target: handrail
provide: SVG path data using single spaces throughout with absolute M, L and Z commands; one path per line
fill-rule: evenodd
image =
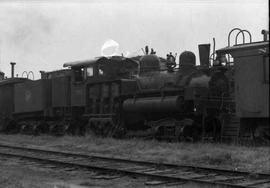
M 33 81 L 34 79 L 34 73 L 31 71 L 29 71 L 27 75 L 27 77 L 28 79 L 31 72 L 32 75 L 33 80 L 32 78 Z
M 230 47 L 230 43 L 231 37 L 232 32 L 238 30 L 238 32 L 235 38 L 235 45 L 239 44 L 238 43 L 238 37 L 241 32 L 243 39 L 243 44 L 245 44 L 245 32 L 248 33 L 249 37 L 250 44 L 252 41 L 252 37 L 251 33 L 247 30 L 243 29 L 245 30 L 243 30 L 239 28 L 234 28 L 229 32 L 228 37 L 228 47 Z M 228 54 L 228 62 L 230 62 L 230 57 Z
M 28 74 L 27 71 L 23 71 L 22 76 L 23 77 L 25 73 L 27 78 L 28 78 Z
M 34 75 L 33 71 L 28 71 L 30 72 L 24 71 L 23 70 L 22 76 L 23 78 L 25 73 L 26 75 L 27 80 L 28 79 L 30 74 L 32 75 L 32 80 L 34 80 Z
M 230 41 L 232 32 L 237 30 L 242 33 L 243 38 L 243 42 L 245 37 L 244 34 L 240 28 L 234 28 L 229 32 L 228 39 L 228 47 L 230 47 Z
M 251 43 L 252 42 L 252 38 L 251 33 L 247 30 L 242 30 L 238 32 L 235 38 L 235 45 L 239 44 L 237 43 L 239 34 L 241 33 L 244 34 L 244 32 L 247 32 L 249 36 L 250 42 Z M 243 38 L 243 42 L 245 45 L 245 38 Z

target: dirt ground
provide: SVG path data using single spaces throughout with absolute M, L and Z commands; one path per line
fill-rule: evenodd
M 92 136 L 81 137 L 63 136 L 65 137 L 43 136 L 13 135 L 0 135 L 0 143 L 13 144 L 17 144 L 23 146 L 29 146 L 47 149 L 66 151 L 70 151 L 80 153 L 126 158 L 136 160 L 143 160 L 159 162 L 164 162 L 178 164 L 188 164 L 221 168 L 243 170 L 253 172 L 257 172 L 270 173 L 270 148 L 266 146 L 257 147 L 251 146 L 242 146 L 211 143 L 173 143 L 159 142 L 155 140 L 149 140 L 145 141 L 137 139 L 125 140 L 119 140 L 111 138 L 100 138 Z M 11 163 L 0 159 L 0 187 L 21 188 L 35 187 L 48 188 L 74 188 L 97 187 L 150 187 L 145 184 L 146 180 L 140 178 L 136 179 L 128 177 L 123 177 L 111 180 L 91 180 L 91 178 L 81 174 L 74 175 L 64 172 L 60 174 L 51 169 L 35 168 L 31 165 L 23 165 L 16 163 Z M 185 184 L 183 187 L 198 187 L 194 185 L 190 186 Z M 155 188 L 166 186 L 154 186 Z

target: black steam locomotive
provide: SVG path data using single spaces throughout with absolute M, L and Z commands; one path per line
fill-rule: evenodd
M 0 122 L 2 131 L 8 133 L 16 133 L 20 132 L 35 134 L 45 133 L 64 134 L 86 134 L 90 132 L 98 135 L 119 137 L 129 135 L 157 137 L 158 139 L 181 140 L 191 140 L 206 139 L 221 140 L 255 139 L 259 138 L 265 140 L 269 139 L 269 110 L 268 106 L 269 74 L 266 69 L 269 64 L 269 44 L 267 40 L 260 42 L 239 44 L 218 50 L 210 56 L 210 44 L 199 45 L 200 59 L 200 65 L 196 65 L 196 58 L 193 52 L 187 51 L 180 54 L 178 66 L 175 61 L 176 57 L 169 53 L 166 58 L 157 57 L 153 49 L 149 52 L 148 47 L 145 48 L 145 55 L 129 58 L 121 56 L 101 57 L 91 60 L 64 63 L 67 68 L 58 71 L 46 72 L 41 71 L 41 79 L 33 81 L 27 78 L 17 78 L 1 79 L 0 84 Z M 259 76 L 262 71 L 265 76 L 265 82 L 258 87 Z M 263 100 L 259 105 L 252 104 L 258 99 Z M 256 93 L 249 94 L 245 92 L 252 92 L 256 85 Z M 256 112 L 246 112 L 246 109 L 252 109 Z M 245 79 L 250 80 L 249 84 L 243 83 Z M 237 30 L 244 35 L 243 30 Z M 248 75 L 250 79 L 242 77 Z M 251 71 L 246 72 L 241 69 Z

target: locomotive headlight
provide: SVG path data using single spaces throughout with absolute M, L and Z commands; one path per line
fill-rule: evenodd
M 197 109 L 198 108 L 194 107 L 194 112 L 198 111 L 197 110 Z

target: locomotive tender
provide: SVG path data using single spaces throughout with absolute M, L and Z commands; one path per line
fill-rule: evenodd
M 199 44 L 200 60 L 200 65 L 196 65 L 196 58 L 193 52 L 186 51 L 180 54 L 178 67 L 176 66 L 175 57 L 171 53 L 167 55 L 167 59 L 156 56 L 153 50 L 149 53 L 148 46 L 145 50 L 145 55 L 129 58 L 120 56 L 102 57 L 89 60 L 65 63 L 66 68 L 58 71 L 47 72 L 41 71 L 41 79 L 33 81 L 27 78 L 15 78 L 12 73 L 12 78 L 5 79 L 1 72 L 0 83 L 0 127 L 2 131 L 10 133 L 23 132 L 27 133 L 84 134 L 90 131 L 102 136 L 144 135 L 153 136 L 159 139 L 182 140 L 195 140 L 202 139 L 227 140 L 250 139 L 269 140 L 269 46 L 269 40 L 264 30 L 264 41 L 254 42 L 245 43 L 244 31 L 237 28 L 231 31 L 238 31 L 235 46 L 230 46 L 230 34 L 228 40 L 228 47 L 214 51 L 210 57 L 210 44 Z M 243 37 L 243 44 L 237 44 L 237 38 L 240 33 Z

